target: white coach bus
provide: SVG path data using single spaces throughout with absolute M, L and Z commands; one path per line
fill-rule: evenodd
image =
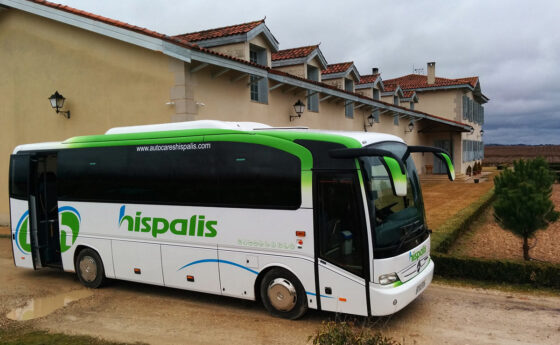
M 10 161 L 10 211 L 14 261 L 16 266 L 34 269 L 49 267 L 75 272 L 85 286 L 96 289 L 108 278 L 119 279 L 261 301 L 273 315 L 294 319 L 303 315 L 308 308 L 359 315 L 387 315 L 402 309 L 427 288 L 433 276 L 434 265 L 430 258 L 430 232 L 427 227 L 420 186 L 411 153 L 430 152 L 445 162 L 450 180 L 455 178 L 449 155 L 440 149 L 406 145 L 399 137 L 377 133 L 320 131 L 304 129 L 274 128 L 261 124 L 244 122 L 195 121 L 181 123 L 115 128 L 102 135 L 75 137 L 62 142 L 23 145 L 16 147 Z

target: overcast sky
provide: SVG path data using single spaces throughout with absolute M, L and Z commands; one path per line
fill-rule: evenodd
M 266 24 L 279 42 L 282 49 L 319 43 L 328 63 L 354 61 L 361 74 L 370 74 L 372 67 L 379 67 L 384 80 L 412 73 L 413 67 L 426 69 L 426 61 L 436 61 L 436 76 L 450 78 L 479 76 L 483 93 L 491 100 L 485 106 L 484 143 L 517 144 L 560 144 L 560 1 L 516 0 L 490 1 L 486 0 L 452 1 L 445 0 L 435 1 L 317 1 L 313 0 L 253 1 L 236 0 L 220 1 L 121 0 L 50 0 L 171 35 L 190 32 L 251 21 L 266 17 Z

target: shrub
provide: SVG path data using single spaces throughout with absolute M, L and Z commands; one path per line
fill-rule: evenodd
M 474 258 L 456 257 L 439 253 L 432 253 L 432 258 L 435 264 L 435 274 L 441 276 L 452 278 L 460 278 L 515 284 L 529 284 L 535 286 L 547 287 L 560 289 L 560 265 L 536 262 L 532 261 L 526 262 L 519 262 L 508 260 L 493 260 Z
M 330 322 L 323 322 L 320 328 L 316 332 L 315 334 L 309 337 L 308 341 L 312 339 L 312 344 L 317 345 L 399 345 L 401 344 L 391 338 L 385 337 L 379 332 L 374 333 L 368 328 L 364 327 L 358 328 L 352 323 L 328 321 Z

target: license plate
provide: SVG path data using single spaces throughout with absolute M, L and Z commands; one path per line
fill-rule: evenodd
M 423 280 L 416 288 L 416 294 L 417 294 L 423 290 L 426 284 L 425 280 L 424 282 Z

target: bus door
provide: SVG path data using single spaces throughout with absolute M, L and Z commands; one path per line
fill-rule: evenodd
M 31 157 L 30 167 L 29 204 L 29 215 L 31 234 L 30 239 L 32 251 L 33 259 L 36 268 L 49 266 L 50 267 L 62 268 L 60 245 L 57 194 L 56 182 L 57 176 L 57 158 L 56 153 L 37 153 Z
M 317 283 L 319 290 L 317 294 L 322 310 L 368 316 L 368 285 L 369 265 L 366 227 L 359 181 L 356 172 L 316 172 L 314 176 L 314 186 L 315 190 L 314 211 L 316 242 L 316 260 L 318 279 Z
M 35 268 L 35 262 L 31 244 L 31 238 L 29 216 L 29 196 L 30 162 L 30 154 L 21 154 L 12 155 L 10 159 L 10 209 L 12 244 L 14 262 L 17 267 Z

